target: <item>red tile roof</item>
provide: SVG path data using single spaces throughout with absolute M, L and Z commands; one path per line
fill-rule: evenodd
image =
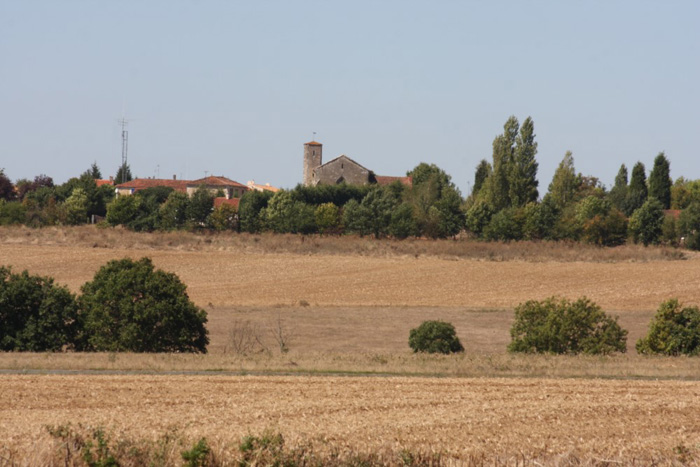
M 220 206 L 225 205 L 229 205 L 234 207 L 236 211 L 238 211 L 240 200 L 240 198 L 234 198 L 228 199 L 224 197 L 218 197 L 214 199 L 214 208 L 218 208 Z
M 131 181 L 116 185 L 116 189 L 132 189 L 137 191 L 149 188 L 163 186 L 172 188 L 177 191 L 186 192 L 188 182 L 183 180 L 161 179 L 138 179 L 138 178 Z
M 378 184 L 383 186 L 388 185 L 396 181 L 398 181 L 403 184 L 407 186 L 412 186 L 412 177 L 408 176 L 404 177 L 394 176 L 381 176 L 375 175 L 375 179 Z
M 96 179 L 95 182 L 98 187 L 100 187 L 106 185 L 114 185 L 114 181 L 113 180 L 101 179 Z
M 188 186 L 198 186 L 202 185 L 211 186 L 230 186 L 246 188 L 247 190 L 247 186 L 222 176 L 208 176 L 208 177 L 188 182 L 187 183 Z
M 314 141 L 309 142 L 305 143 L 305 145 L 316 146 L 322 146 L 322 144 L 318 142 Z

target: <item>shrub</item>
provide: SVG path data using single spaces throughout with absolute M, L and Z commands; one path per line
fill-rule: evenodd
M 612 318 L 603 312 L 600 307 L 584 297 L 574 302 L 564 299 L 551 297 L 542 301 L 529 301 L 515 308 L 515 321 L 510 331 L 512 340 L 507 348 L 511 352 L 573 354 L 583 353 L 590 354 L 609 354 L 615 352 L 625 352 L 627 331 L 622 329 L 617 322 L 617 318 Z
M 149 257 L 137 261 L 126 259 L 110 261 L 97 272 L 92 281 L 83 285 L 80 301 L 83 312 L 87 339 L 85 345 L 87 350 L 104 351 L 161 352 L 205 352 L 209 341 L 205 325 L 207 321 L 206 312 L 192 304 L 186 292 L 186 287 L 175 274 L 155 269 Z
M 447 354 L 451 353 L 462 352 L 464 348 L 456 334 L 454 326 L 448 322 L 438 321 L 425 321 L 418 327 L 411 330 L 409 337 L 409 345 L 414 352 L 438 353 Z
M 636 351 L 641 354 L 660 354 L 676 356 L 681 354 L 688 355 L 698 355 L 700 351 L 700 310 L 696 306 L 685 307 L 676 299 L 671 299 L 661 304 L 650 324 L 648 334 L 636 342 Z
M 646 246 L 650 244 L 658 243 L 662 234 L 664 214 L 662 204 L 654 198 L 649 198 L 641 207 L 634 211 L 629 221 L 629 229 L 633 236 L 635 242 L 641 242 Z
M 80 327 L 77 301 L 66 287 L 54 285 L 53 278 L 29 275 L 27 271 L 14 275 L 9 268 L 0 267 L 0 351 L 59 351 L 65 346 L 71 346 L 75 340 Z

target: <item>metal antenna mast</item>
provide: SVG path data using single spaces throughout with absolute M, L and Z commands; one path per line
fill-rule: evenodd
M 121 172 L 122 178 L 121 183 L 127 183 L 126 176 L 127 159 L 128 147 L 128 132 L 127 127 L 128 121 L 123 117 L 119 122 L 121 126 L 122 130 L 122 174 Z

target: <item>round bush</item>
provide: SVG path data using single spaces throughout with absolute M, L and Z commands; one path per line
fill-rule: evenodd
M 616 319 L 609 316 L 597 305 L 584 297 L 572 302 L 566 299 L 553 297 L 540 301 L 529 301 L 515 308 L 515 321 L 510 331 L 512 340 L 508 347 L 511 352 L 572 354 L 584 353 L 591 354 L 609 354 L 615 352 L 625 352 L 627 331 L 621 328 Z
M 159 352 L 205 352 L 209 339 L 205 325 L 207 321 L 206 312 L 192 304 L 186 292 L 186 287 L 176 275 L 155 269 L 149 257 L 136 261 L 126 259 L 110 261 L 97 272 L 92 282 L 84 284 L 80 301 L 84 316 L 85 350 L 104 351 Z
M 0 351 L 59 351 L 66 347 L 72 347 L 80 327 L 77 301 L 66 287 L 54 285 L 53 278 L 30 275 L 25 271 L 20 274 L 13 274 L 9 268 L 0 267 Z
M 462 352 L 464 348 L 458 338 L 453 324 L 441 321 L 425 321 L 418 327 L 411 330 L 409 337 L 409 345 L 414 352 L 438 353 L 447 354 L 451 353 Z
M 700 310 L 696 307 L 685 307 L 676 299 L 671 299 L 661 304 L 650 324 L 648 335 L 636 342 L 636 351 L 641 354 L 659 354 L 675 356 L 680 355 L 698 355 L 700 351 Z

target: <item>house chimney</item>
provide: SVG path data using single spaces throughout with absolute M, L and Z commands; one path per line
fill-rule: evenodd
M 176 180 L 176 174 L 173 174 L 173 180 Z

